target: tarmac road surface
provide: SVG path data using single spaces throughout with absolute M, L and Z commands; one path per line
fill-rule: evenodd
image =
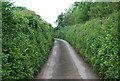
M 41 71 L 35 78 L 36 79 L 99 79 L 99 76 L 95 73 L 93 71 L 89 65 L 83 60 L 83 58 L 78 55 L 72 47 L 67 41 L 60 39 L 56 39 L 55 37 L 54 45 L 51 53 L 48 60 L 43 67 Z

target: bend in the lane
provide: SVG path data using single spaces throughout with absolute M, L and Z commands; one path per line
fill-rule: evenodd
M 82 58 L 82 57 L 79 56 L 68 42 L 64 40 L 55 38 L 55 40 L 53 48 L 48 60 L 45 64 L 40 73 L 36 78 L 37 79 L 99 79 L 99 78 L 87 64 Z

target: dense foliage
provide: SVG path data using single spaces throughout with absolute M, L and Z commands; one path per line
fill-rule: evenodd
M 0 47 L 2 47 L 2 5 L 1 4 L 2 2 L 0 0 Z M 0 49 L 0 81 L 2 77 L 2 49 Z
M 80 3 L 76 2 L 78 3 L 73 5 L 77 5 L 76 7 L 71 10 L 68 12 L 66 12 L 64 16 L 67 17 L 69 15 L 68 19 L 70 18 L 74 18 L 69 20 L 63 20 L 70 22 L 64 27 L 59 27 L 55 28 L 56 32 L 56 37 L 58 37 L 64 39 L 68 41 L 75 47 L 78 52 L 84 56 L 86 60 L 90 63 L 95 71 L 98 72 L 101 77 L 106 80 L 109 79 L 119 79 L 119 73 L 120 69 L 119 65 L 120 65 L 118 49 L 118 13 L 119 15 L 118 8 L 118 3 Z M 89 4 L 89 9 L 85 8 L 88 7 L 85 5 Z M 81 17 L 79 18 L 76 19 L 76 17 Z M 74 14 L 77 13 L 79 14 Z M 76 20 L 75 22 L 75 18 Z M 67 13 L 67 16 L 66 15 Z M 85 15 L 86 14 L 88 15 Z M 85 17 L 86 16 L 88 17 Z
M 12 79 L 30 79 L 34 77 L 34 75 L 43 64 L 47 58 L 49 53 L 52 46 L 52 38 L 53 40 L 52 33 L 53 29 L 52 29 L 51 25 L 41 19 L 39 15 L 38 15 L 34 12 L 29 10 L 24 7 L 15 7 L 12 3 L 8 2 L 2 2 L 2 16 L 3 20 L 2 25 L 3 26 L 2 31 L 2 47 L 3 51 L 2 60 L 2 76 L 3 80 Z
M 75 2 L 74 5 L 73 3 L 69 9 L 66 13 L 62 13 L 59 15 L 57 20 L 56 21 L 56 22 L 59 28 L 60 27 L 68 26 L 76 24 L 85 23 L 85 22 L 95 18 L 101 18 L 101 20 L 103 16 L 104 17 L 112 13 L 112 12 L 116 12 L 116 10 L 119 10 L 118 3 L 109 3 L 101 2 L 97 3 L 95 2 L 96 3 L 89 2 L 85 2 L 87 3 L 83 2 L 79 3 L 81 2 Z

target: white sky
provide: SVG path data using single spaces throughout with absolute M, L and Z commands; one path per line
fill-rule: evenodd
M 61 12 L 65 12 L 65 10 L 69 8 L 70 4 L 74 4 L 72 3 L 76 1 L 82 1 L 80 0 L 12 0 L 12 2 L 15 2 L 14 5 L 19 6 L 23 6 L 29 9 L 30 10 L 34 11 L 41 16 L 41 18 L 49 23 L 51 23 L 53 27 L 56 27 L 56 24 L 54 22 L 56 21 L 57 17 Z

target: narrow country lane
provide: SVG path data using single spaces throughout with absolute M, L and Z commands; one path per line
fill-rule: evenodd
M 69 43 L 64 40 L 60 39 L 55 39 L 54 45 L 50 56 L 48 60 L 44 66 L 41 71 L 36 77 L 35 79 L 99 79 L 99 78 L 87 64 L 82 58 L 82 57 L 79 56 L 71 46 Z

